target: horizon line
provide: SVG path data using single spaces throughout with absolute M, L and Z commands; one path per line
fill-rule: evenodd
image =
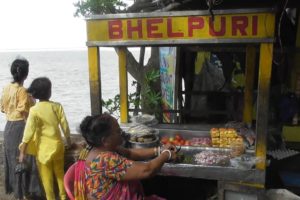
M 78 51 L 83 50 L 87 50 L 87 48 L 85 47 L 69 47 L 65 48 L 32 48 L 16 49 L 0 49 L 0 52 L 29 52 L 46 51 L 65 51 L 76 50 Z
M 11 52 L 31 52 L 48 51 L 87 51 L 88 49 L 87 45 L 86 47 L 76 47 L 58 48 L 39 48 L 25 49 L 27 48 L 21 49 L 0 49 L 0 53 Z M 114 48 L 112 47 L 100 47 L 102 49 L 107 50 L 111 50 Z M 138 47 L 130 47 L 130 49 L 135 50 L 137 50 Z

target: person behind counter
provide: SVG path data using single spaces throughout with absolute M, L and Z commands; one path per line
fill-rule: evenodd
M 29 95 L 23 85 L 24 82 L 27 78 L 29 70 L 29 62 L 24 58 L 17 58 L 12 63 L 10 71 L 12 75 L 13 81 L 4 88 L 0 101 L 0 111 L 6 114 L 7 121 L 4 132 L 4 162 L 5 184 L 5 192 L 8 194 L 13 192 L 16 199 L 22 199 L 29 195 L 42 196 L 42 191 L 40 185 L 34 157 L 27 156 L 26 160 L 27 166 L 31 166 L 31 169 L 24 171 L 25 175 L 22 179 L 15 171 L 17 164 L 17 157 L 19 154 L 18 146 L 22 139 L 26 120 L 31 106 L 34 105 L 34 100 Z M 18 187 L 25 184 L 25 188 Z
M 121 130 L 117 120 L 110 115 L 105 113 L 105 114 L 93 116 L 88 116 L 84 118 L 80 125 L 80 129 L 81 133 L 88 145 L 86 149 L 81 152 L 79 159 L 75 165 L 75 176 L 74 191 L 76 200 L 98 199 L 109 200 L 121 199 L 124 200 L 140 200 L 144 199 L 151 200 L 162 200 L 164 199 L 155 195 L 145 197 L 142 186 L 139 180 L 151 177 L 159 171 L 165 162 L 176 159 L 175 147 L 169 146 L 162 147 L 161 153 L 158 148 L 136 149 L 128 149 L 121 147 L 122 141 Z M 138 162 L 138 160 L 143 160 L 152 158 L 156 157 L 148 162 Z
M 23 162 L 25 153 L 32 154 L 36 156 L 39 171 L 44 189 L 48 200 L 52 200 L 55 199 L 55 194 L 53 189 L 54 176 L 56 179 L 59 191 L 59 196 L 61 200 L 66 199 L 66 195 L 63 182 L 64 174 L 64 143 L 61 136 L 60 127 L 61 127 L 69 147 L 71 146 L 70 131 L 68 124 L 62 105 L 56 102 L 53 102 L 49 100 L 51 96 L 51 89 L 52 85 L 50 79 L 43 77 L 34 79 L 27 91 L 34 97 L 40 101 L 33 106 L 30 110 L 23 137 L 22 142 L 19 147 L 20 151 L 19 162 Z

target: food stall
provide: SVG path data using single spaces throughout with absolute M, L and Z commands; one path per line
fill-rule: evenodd
M 271 74 L 275 20 L 275 15 L 271 9 L 237 9 L 235 10 L 215 10 L 213 19 L 208 11 L 185 11 L 150 13 L 135 13 L 100 15 L 92 16 L 86 20 L 87 26 L 87 37 L 91 106 L 92 114 L 102 113 L 101 96 L 101 84 L 100 47 L 114 47 L 118 49 L 119 65 L 120 105 L 120 118 L 122 125 L 126 126 L 129 120 L 128 113 L 128 100 L 126 58 L 125 47 L 157 46 L 187 46 L 196 45 L 208 48 L 222 46 L 223 50 L 227 50 L 226 46 L 237 45 L 246 52 L 244 102 L 243 119 L 245 123 L 251 124 L 253 108 L 253 94 L 256 52 L 259 52 L 256 122 L 256 142 L 254 150 L 247 150 L 243 154 L 255 161 L 255 167 L 249 168 L 235 167 L 222 162 L 210 165 L 198 163 L 168 163 L 164 165 L 160 173 L 163 176 L 172 176 L 187 177 L 203 179 L 218 180 L 219 199 L 225 199 L 226 191 L 236 191 L 254 194 L 259 198 L 260 191 L 264 189 L 266 166 L 266 144 L 269 89 Z M 160 138 L 174 136 L 179 132 L 187 140 L 197 137 L 208 137 L 212 140 L 216 138 L 212 135 L 213 130 L 211 126 L 182 124 L 162 124 L 157 126 Z M 220 148 L 220 146 L 197 147 L 188 145 L 181 147 L 181 152 L 189 155 L 200 153 L 209 150 L 208 154 L 199 156 L 209 157 L 214 156 L 214 152 L 225 154 L 233 150 L 229 148 Z M 238 139 L 236 135 L 230 136 L 228 129 L 223 130 L 221 126 L 217 135 L 218 145 L 222 139 L 234 138 Z M 228 136 L 221 138 L 221 132 Z M 227 147 L 231 144 L 227 142 Z

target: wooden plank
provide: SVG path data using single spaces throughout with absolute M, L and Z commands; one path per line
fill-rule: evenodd
M 269 91 L 271 75 L 272 64 L 273 50 L 273 44 L 262 43 L 260 49 L 259 73 L 258 82 L 258 91 L 257 104 L 256 131 L 257 135 L 256 150 L 256 156 L 260 161 L 256 164 L 257 169 L 264 170 L 266 169 L 266 147 L 267 143 L 266 139 L 267 135 L 268 119 L 269 95 Z
M 246 78 L 245 82 L 244 99 L 243 122 L 244 121 L 246 124 L 251 125 L 252 121 L 253 105 L 253 92 L 255 69 L 256 55 L 256 51 L 254 46 L 247 46 L 246 51 L 246 67 L 245 72 Z
M 93 115 L 100 114 L 102 113 L 101 96 L 101 85 L 100 66 L 100 59 L 99 48 L 97 47 L 88 47 L 88 52 L 89 72 L 89 76 L 90 90 L 91 110 L 91 114 Z
M 119 48 L 118 50 L 119 62 L 119 78 L 120 96 L 120 117 L 121 123 L 128 123 L 128 84 L 127 77 L 126 58 L 126 53 L 124 49 L 123 48 Z

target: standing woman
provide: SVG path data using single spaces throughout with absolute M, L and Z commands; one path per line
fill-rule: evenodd
M 30 107 L 34 104 L 33 100 L 28 94 L 26 90 L 23 86 L 23 84 L 27 77 L 29 69 L 29 64 L 27 60 L 22 58 L 18 58 L 13 61 L 11 68 L 11 72 L 13 81 L 4 87 L 0 101 L 0 106 L 1 112 L 5 113 L 7 120 L 4 132 L 4 156 L 5 178 L 5 190 L 7 194 L 13 193 L 17 199 L 22 199 L 29 194 L 29 191 L 31 189 L 35 190 L 30 192 L 37 193 L 40 195 L 41 191 L 39 188 L 39 180 L 37 174 L 32 176 L 27 172 L 23 177 L 25 178 L 19 179 L 23 182 L 18 184 L 23 185 L 23 190 L 17 185 L 19 181 L 17 176 L 15 172 L 16 165 L 18 164 L 17 159 L 19 152 L 18 146 L 22 140 L 26 119 L 28 115 Z M 35 160 L 31 157 L 27 157 L 27 165 L 35 168 Z

